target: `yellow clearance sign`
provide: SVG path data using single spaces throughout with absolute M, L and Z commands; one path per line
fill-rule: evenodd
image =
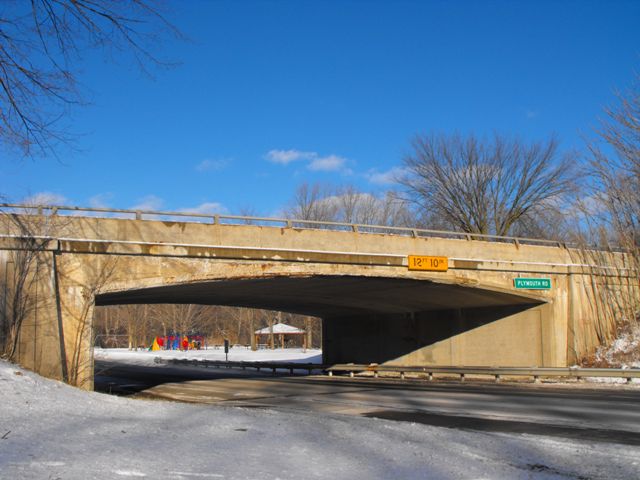
M 424 256 L 408 255 L 408 270 L 435 271 L 448 271 L 448 257 L 430 256 Z

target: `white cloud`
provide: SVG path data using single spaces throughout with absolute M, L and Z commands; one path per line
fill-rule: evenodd
M 342 171 L 347 172 L 347 168 L 346 170 L 345 167 L 347 159 L 336 155 L 331 155 L 324 157 L 318 157 L 313 159 L 308 165 L 308 169 L 312 171 L 322 171 L 326 172 L 333 171 Z
M 139 203 L 135 205 L 130 207 L 130 210 L 158 210 L 162 208 L 164 201 L 160 198 L 154 195 L 148 195 L 139 200 Z
M 371 170 L 365 175 L 369 182 L 373 184 L 380 185 L 388 185 L 396 183 L 398 179 L 405 175 L 407 171 L 401 167 L 395 167 L 383 172 L 379 172 L 375 170 Z
M 206 214 L 224 214 L 228 213 L 228 209 L 220 203 L 216 202 L 205 202 L 195 207 L 183 208 L 178 211 L 183 213 Z
M 265 156 L 266 159 L 274 163 L 285 165 L 296 161 L 307 160 L 307 169 L 316 172 L 336 172 L 338 171 L 344 175 L 349 175 L 353 173 L 350 169 L 346 167 L 348 159 L 334 154 L 323 156 L 313 151 L 303 151 L 292 149 L 288 150 L 270 150 Z
M 537 117 L 538 116 L 538 112 L 537 111 L 528 109 L 528 110 L 525 111 L 525 115 L 527 119 L 532 119 Z
M 50 192 L 40 192 L 33 195 L 24 198 L 20 203 L 27 205 L 54 205 L 63 206 L 70 203 L 67 198 L 62 195 L 56 193 Z
M 280 164 L 287 165 L 292 162 L 300 160 L 308 160 L 316 158 L 319 155 L 315 152 L 306 152 L 293 149 L 287 150 L 269 150 L 265 156 L 265 158 L 271 162 Z
M 211 171 L 216 171 L 221 170 L 229 164 L 230 160 L 222 158 L 224 159 L 206 159 L 199 163 L 195 168 L 198 172 Z
M 89 200 L 89 206 L 92 208 L 99 208 L 101 209 L 106 208 L 110 208 L 110 201 L 113 197 L 113 193 L 103 193 L 92 196 Z

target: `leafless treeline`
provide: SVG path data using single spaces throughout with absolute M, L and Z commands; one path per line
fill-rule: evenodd
M 292 219 L 372 225 L 395 226 L 411 226 L 415 223 L 407 202 L 398 196 L 396 192 L 390 191 L 379 193 L 362 192 L 352 185 L 338 186 L 302 183 L 296 190 L 293 197 L 285 211 L 285 216 Z
M 321 324 L 318 318 L 264 310 L 232 307 L 185 304 L 158 304 L 156 305 L 125 305 L 97 307 L 94 316 L 94 336 L 96 345 L 106 347 L 127 347 L 132 348 L 149 347 L 153 341 L 154 337 L 175 334 L 199 334 L 204 336 L 208 344 L 222 344 L 226 338 L 233 344 L 252 345 L 252 336 L 256 330 L 281 322 L 306 330 L 308 345 L 312 348 L 321 348 Z M 294 346 L 302 346 L 301 338 Z

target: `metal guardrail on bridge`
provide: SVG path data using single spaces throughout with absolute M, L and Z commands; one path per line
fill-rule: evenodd
M 495 241 L 517 245 L 522 244 L 546 245 L 564 248 L 579 246 L 560 241 L 519 237 L 472 233 L 405 227 L 309 220 L 281 218 L 261 217 L 183 212 L 172 212 L 148 210 L 136 210 L 45 205 L 28 205 L 5 203 L 0 203 L 0 208 L 16 213 L 59 215 L 65 213 L 71 216 L 83 213 L 88 217 L 111 218 L 127 218 L 139 220 L 151 220 L 188 219 L 193 222 L 202 223 L 232 225 L 251 225 L 272 226 L 288 228 L 345 231 L 349 231 L 357 233 L 376 233 L 415 237 L 436 237 L 456 239 Z
M 188 359 L 172 359 L 166 360 L 156 357 L 156 362 L 164 362 L 172 364 L 221 368 L 240 368 L 244 370 L 250 368 L 261 370 L 271 370 L 274 375 L 279 370 L 289 371 L 291 375 L 296 370 L 303 370 L 310 374 L 314 371 L 326 373 L 330 376 L 337 374 L 347 374 L 353 379 L 357 373 L 373 373 L 374 378 L 378 378 L 380 374 L 389 373 L 398 374 L 401 379 L 405 379 L 407 374 L 421 375 L 432 381 L 435 375 L 459 376 L 460 381 L 465 381 L 466 375 L 493 377 L 497 383 L 505 377 L 531 377 L 537 383 L 542 378 L 568 378 L 578 380 L 586 378 L 618 378 L 625 379 L 627 383 L 631 383 L 633 378 L 640 379 L 640 369 L 635 368 L 631 369 L 566 367 L 511 367 L 435 366 L 400 366 L 369 364 L 341 364 L 329 365 L 305 363 L 249 362 L 241 361 L 223 361 Z

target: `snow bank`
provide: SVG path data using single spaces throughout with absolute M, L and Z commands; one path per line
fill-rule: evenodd
M 127 478 L 180 479 L 222 478 L 231 479 L 467 479 L 480 478 L 505 479 L 601 477 L 627 479 L 636 477 L 640 463 L 639 448 L 546 438 L 538 436 L 467 432 L 417 424 L 349 416 L 308 414 L 297 412 L 183 404 L 129 399 L 82 391 L 39 377 L 0 360 L 0 478 L 41 479 L 46 478 L 72 480 Z
M 611 345 L 599 348 L 595 355 L 595 362 L 598 364 L 603 364 L 620 367 L 640 368 L 640 323 L 634 322 L 621 332 L 619 336 Z
M 595 366 L 618 368 L 640 368 L 640 323 L 633 323 L 623 330 L 618 337 L 610 345 L 601 347 L 596 351 L 593 362 Z M 623 384 L 627 381 L 622 378 L 592 378 L 588 381 L 602 383 Z M 640 379 L 632 379 L 632 384 L 636 385 L 640 385 Z

